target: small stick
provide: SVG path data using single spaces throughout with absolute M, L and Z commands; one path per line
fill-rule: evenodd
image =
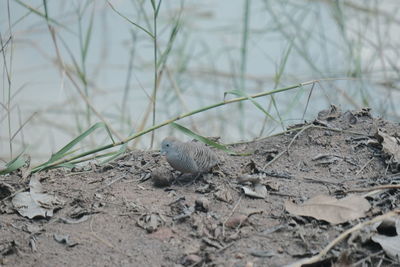
M 391 189 L 400 189 L 400 184 L 388 184 L 386 185 L 376 186 L 368 188 L 365 188 L 351 189 L 346 192 L 366 192 L 378 190 Z
M 286 150 L 283 151 L 279 153 L 279 154 L 266 164 L 264 166 L 262 169 L 264 171 L 266 167 L 270 165 L 275 161 L 278 159 L 286 152 L 289 154 L 289 150 L 294 141 L 298 138 L 298 136 L 306 130 L 313 127 L 314 125 L 311 124 L 304 127 L 294 136 L 286 149 Z
M 355 175 L 357 176 L 365 169 L 368 164 L 370 164 L 370 162 L 374 159 L 372 158 L 366 162 L 361 168 L 359 171 L 357 171 Z
M 125 175 L 121 175 L 121 177 L 115 179 L 103 186 L 100 187 L 95 191 L 98 192 L 106 188 L 107 187 L 111 186 L 111 185 L 120 180 L 126 178 L 126 176 Z
M 232 216 L 239 204 L 241 200 L 242 196 L 242 194 L 239 199 L 231 211 L 231 212 L 227 218 L 225 220 L 222 225 L 223 229 L 222 230 L 222 235 L 225 236 L 225 224 L 230 217 Z

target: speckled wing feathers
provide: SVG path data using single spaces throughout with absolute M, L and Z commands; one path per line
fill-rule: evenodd
M 178 140 L 173 140 L 173 146 L 167 154 L 167 160 L 171 166 L 175 169 L 184 173 L 202 173 L 207 172 L 218 163 L 218 158 L 216 154 L 210 149 L 202 143 L 196 142 L 189 142 L 185 143 Z
M 190 147 L 186 146 L 186 143 L 183 143 L 179 141 L 175 141 L 177 142 L 174 142 L 174 147 L 175 151 L 174 152 L 167 155 L 167 160 L 171 166 L 175 169 L 184 173 L 197 173 L 199 168 L 193 158 Z
M 188 145 L 192 147 L 191 151 L 192 153 L 192 157 L 196 163 L 198 167 L 198 172 L 207 172 L 218 163 L 218 159 L 215 153 L 207 147 L 202 143 L 185 143 L 185 145 Z

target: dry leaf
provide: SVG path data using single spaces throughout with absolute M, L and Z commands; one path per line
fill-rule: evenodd
M 29 186 L 31 191 L 27 192 L 21 192 L 15 195 L 12 200 L 12 203 L 14 207 L 21 215 L 30 219 L 37 217 L 44 217 L 44 218 L 53 216 L 53 210 L 62 206 L 63 202 L 58 199 L 54 196 L 45 193 L 40 182 L 38 178 L 34 174 L 31 178 Z
M 65 235 L 53 234 L 53 237 L 55 241 L 61 244 L 64 244 L 69 247 L 73 247 L 79 244 L 76 242 L 72 242 L 69 237 L 69 235 Z
M 333 224 L 337 224 L 345 222 L 359 218 L 365 216 L 365 212 L 370 209 L 370 205 L 368 201 L 364 198 L 360 196 L 355 195 L 351 195 L 345 198 L 339 200 L 333 197 L 328 196 L 324 195 L 320 195 L 312 198 L 300 205 L 295 204 L 290 201 L 285 201 L 285 209 L 290 213 L 296 215 L 313 217 L 319 220 L 323 220 Z
M 268 193 L 266 188 L 265 185 L 264 185 L 257 183 L 254 188 L 254 190 L 253 190 L 246 186 L 242 186 L 241 188 L 245 195 L 254 198 L 259 198 L 264 199 Z
M 372 240 L 375 242 L 380 244 L 384 250 L 387 255 L 391 258 L 395 260 L 400 259 L 400 237 L 399 235 L 395 236 L 391 236 L 379 235 L 380 234 L 372 236 Z
M 389 224 L 394 223 L 397 235 L 395 236 L 389 236 L 381 234 L 377 234 L 371 237 L 371 238 L 374 242 L 379 243 L 387 255 L 391 258 L 395 260 L 399 260 L 400 258 L 400 217 L 395 218 L 397 219 L 391 218 L 390 222 L 386 220 L 386 224 Z M 381 225 L 385 222 L 383 222 L 379 225 Z

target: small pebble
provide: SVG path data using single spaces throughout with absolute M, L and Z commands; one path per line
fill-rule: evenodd
M 241 226 L 242 226 L 247 222 L 248 216 L 244 215 L 239 215 L 232 217 L 227 220 L 225 224 L 226 227 L 231 228 L 235 228 Z
M 172 181 L 173 183 L 174 178 L 170 170 L 169 170 L 165 168 L 155 168 L 151 173 L 151 177 L 153 181 L 154 186 L 159 187 L 165 187 L 171 185 Z
M 200 198 L 195 200 L 195 209 L 198 211 L 204 212 L 208 212 L 210 208 L 210 202 L 207 198 L 203 197 Z

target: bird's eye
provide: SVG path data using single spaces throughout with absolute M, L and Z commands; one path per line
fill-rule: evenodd
M 169 144 L 166 144 L 167 147 L 169 147 Z

